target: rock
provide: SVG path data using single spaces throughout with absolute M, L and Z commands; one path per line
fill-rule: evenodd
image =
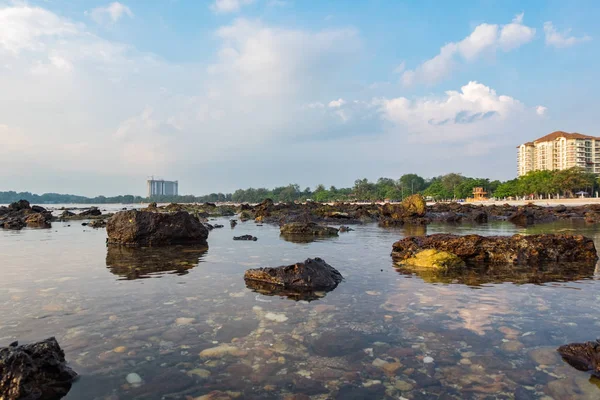
M 173 213 L 159 213 L 132 210 L 117 212 L 107 223 L 108 244 L 118 244 L 128 246 L 151 246 L 184 244 L 207 245 L 208 230 L 204 225 L 185 211 L 181 211 Z
M 91 217 L 98 216 L 102 215 L 102 212 L 96 207 L 91 207 L 90 209 L 83 211 L 77 215 L 80 217 Z
M 96 228 L 101 228 L 106 227 L 107 224 L 105 220 L 101 219 L 95 219 L 97 220 L 92 220 L 88 225 L 89 227 Z
M 136 386 L 136 385 L 140 385 L 142 382 L 142 378 L 136 373 L 129 373 L 126 377 L 126 381 L 130 384 Z
M 233 240 L 240 241 L 257 241 L 257 237 L 255 237 L 251 235 L 243 235 L 241 236 L 233 237 Z
M 215 229 L 222 228 L 225 226 L 221 224 L 214 224 L 213 227 Z
M 516 225 L 523 226 L 531 225 L 534 223 L 535 219 L 534 214 L 526 210 L 519 210 L 514 214 L 510 216 L 509 216 L 508 220 Z
M 434 249 L 426 249 L 428 250 L 423 250 L 417 253 L 413 256 L 400 262 L 404 265 L 421 268 L 446 269 L 460 268 L 465 266 L 464 261 L 457 256 L 451 253 Z
M 63 397 L 69 392 L 71 384 L 78 375 L 66 365 L 64 354 L 54 336 L 38 343 L 0 348 L 0 399 L 6 400 L 29 399 L 57 399 Z
M 278 322 L 284 322 L 288 320 L 288 318 L 285 314 L 279 313 L 274 313 L 270 312 L 266 314 L 265 313 L 265 318 L 271 321 Z
M 20 211 L 24 210 L 29 209 L 31 208 L 30 203 L 26 200 L 21 199 L 19 201 L 11 203 L 8 207 L 9 210 L 14 211 Z
M 310 259 L 292 265 L 273 268 L 268 267 L 255 269 L 250 269 L 245 272 L 244 278 L 246 282 L 251 281 L 255 281 L 262 282 L 286 289 L 302 291 L 333 290 L 344 279 L 338 270 L 332 267 L 323 260 L 319 258 Z
M 554 348 L 547 347 L 543 348 L 538 348 L 531 351 L 529 355 L 536 364 L 541 365 L 546 365 L 546 366 L 555 364 L 559 361 L 556 350 Z
M 5 229 L 18 230 L 22 229 L 26 225 L 24 221 L 20 218 L 17 217 L 13 218 L 7 218 L 2 221 L 0 221 L 0 226 L 1 226 Z
M 324 332 L 319 336 L 311 341 L 309 345 L 311 352 L 319 356 L 326 357 L 338 357 L 361 351 L 368 346 L 368 342 L 367 337 L 359 332 L 351 330 L 338 330 L 334 331 L 328 331 Z
M 67 219 L 76 215 L 76 214 L 70 211 L 66 210 L 58 217 L 62 219 Z
M 340 226 L 339 231 L 340 232 L 348 232 L 353 231 L 355 230 L 347 226 Z
M 427 356 L 425 357 L 424 357 L 423 361 L 425 364 L 429 364 L 434 362 L 434 359 L 432 357 L 428 356 Z
M 600 339 L 594 342 L 578 343 L 574 343 L 561 346 L 557 349 L 558 353 L 562 356 L 563 360 L 576 369 L 582 371 L 592 371 L 593 374 L 600 377 Z
M 216 347 L 205 349 L 198 355 L 202 358 L 221 358 L 228 355 L 236 357 L 243 357 L 247 355 L 246 351 L 234 346 L 228 345 L 221 345 Z
M 306 223 L 300 222 L 293 222 L 283 225 L 280 229 L 280 233 L 283 235 L 313 236 L 338 236 L 338 229 L 331 227 L 325 226 L 310 222 Z
M 413 195 L 409 196 L 402 201 L 402 206 L 405 210 L 405 214 L 409 216 L 416 216 L 421 217 L 425 216 L 426 210 L 426 203 L 422 195 L 418 194 Z
M 597 252 L 592 240 L 581 235 L 550 234 L 502 236 L 489 236 L 469 235 L 463 236 L 447 234 L 435 234 L 422 237 L 408 237 L 394 243 L 392 254 L 394 260 L 401 263 L 405 260 L 413 257 L 422 250 L 431 249 L 448 252 L 457 256 L 467 263 L 502 264 L 525 264 L 529 265 L 546 262 L 583 262 L 592 263 L 597 260 Z

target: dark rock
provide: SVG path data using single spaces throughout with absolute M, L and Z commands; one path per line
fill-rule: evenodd
M 69 392 L 71 384 L 78 375 L 66 365 L 64 353 L 53 336 L 41 342 L 25 345 L 0 348 L 0 399 L 6 400 L 29 399 L 60 399 Z
M 119 244 L 129 246 L 149 246 L 182 244 L 207 245 L 208 229 L 188 213 L 184 211 L 172 213 L 157 213 L 145 211 L 132 211 L 119 212 L 109 219 L 107 224 L 108 244 Z
M 230 220 L 230 224 L 231 228 L 234 228 L 237 224 L 237 220 Z
M 78 214 L 79 217 L 91 217 L 98 216 L 102 215 L 102 213 L 97 207 L 93 207 L 89 209 L 81 212 L 81 213 Z
M 283 225 L 280 229 L 281 234 L 286 235 L 313 236 L 338 236 L 338 229 L 331 227 L 321 225 L 314 223 L 307 223 L 296 222 Z
M 225 226 L 221 224 L 216 224 L 212 226 L 214 227 L 212 228 L 219 229 L 217 228 L 222 228 Z
M 255 281 L 262 282 L 283 288 L 301 291 L 309 291 L 332 290 L 343 280 L 342 275 L 336 269 L 332 267 L 323 260 L 319 258 L 309 259 L 304 262 L 300 262 L 293 265 L 276 267 L 277 268 L 266 268 L 250 269 L 245 272 L 244 278 L 246 282 L 251 281 Z
M 76 214 L 70 211 L 66 210 L 60 215 L 61 220 L 62 219 L 66 219 L 75 216 Z
M 255 237 L 251 235 L 243 235 L 241 236 L 233 237 L 233 240 L 240 241 L 257 241 L 257 237 Z
M 478 223 L 487 223 L 488 221 L 488 214 L 484 212 L 476 212 L 473 217 L 473 220 Z
M 8 207 L 10 211 L 20 211 L 28 209 L 31 209 L 30 203 L 26 200 L 23 200 L 23 199 L 16 202 L 11 203 Z
M 413 257 L 422 250 L 431 249 L 452 253 L 468 263 L 501 264 L 534 264 L 546 262 L 582 262 L 593 263 L 598 259 L 596 249 L 592 240 L 581 235 L 548 234 L 503 236 L 489 236 L 469 235 L 463 236 L 447 234 L 437 234 L 421 237 L 408 237 L 394 243 L 392 254 L 395 261 L 400 261 Z
M 576 369 L 582 371 L 592 371 L 593 375 L 600 377 L 600 339 L 594 342 L 574 343 L 561 346 L 557 349 L 558 353 L 562 356 L 563 360 Z
M 209 223 L 205 222 L 202 224 L 210 231 L 212 231 L 214 228 L 214 226 Z
M 508 217 L 508 220 L 516 225 L 523 226 L 531 225 L 534 224 L 535 220 L 534 214 L 526 210 L 520 210 Z
M 47 211 L 46 209 L 40 206 L 35 205 L 31 207 L 31 209 L 32 211 L 38 213 L 46 213 Z
M 347 226 L 340 226 L 339 231 L 340 232 L 348 232 L 353 231 L 355 230 Z
M 26 225 L 22 218 L 14 217 L 10 217 L 5 219 L 4 219 L 1 226 L 5 229 L 18 230 L 22 229 Z

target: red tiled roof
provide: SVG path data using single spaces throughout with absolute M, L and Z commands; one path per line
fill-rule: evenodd
M 553 141 L 559 138 L 563 137 L 567 139 L 596 139 L 600 140 L 600 138 L 595 137 L 578 133 L 570 133 L 562 131 L 556 131 L 537 139 L 534 141 L 535 143 L 542 142 L 548 142 Z

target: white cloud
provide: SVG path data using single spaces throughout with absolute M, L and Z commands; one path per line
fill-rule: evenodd
M 210 7 L 214 12 L 219 13 L 228 13 L 239 12 L 243 6 L 252 4 L 255 0 L 215 0 L 213 4 L 212 3 Z
M 376 100 L 381 107 L 385 119 L 399 126 L 403 126 L 423 140 L 446 140 L 450 141 L 469 137 L 474 133 L 483 134 L 482 130 L 477 126 L 483 124 L 505 120 L 515 113 L 522 112 L 524 108 L 521 102 L 509 96 L 499 95 L 492 89 L 480 83 L 472 81 L 462 87 L 460 91 L 447 91 L 443 97 L 437 98 L 422 98 L 411 100 L 404 97 Z
M 541 116 L 545 114 L 547 110 L 547 107 L 539 105 L 535 108 L 537 115 L 539 115 Z
M 410 85 L 416 83 L 426 83 L 430 84 L 437 83 L 450 74 L 452 70 L 461 59 L 467 62 L 471 62 L 488 52 L 492 54 L 498 50 L 509 51 L 515 49 L 532 40 L 536 29 L 523 25 L 523 14 L 518 14 L 511 23 L 502 26 L 484 23 L 477 26 L 470 35 L 458 42 L 451 42 L 442 47 L 438 55 L 424 62 L 414 70 L 405 70 L 400 81 L 405 85 Z
M 329 102 L 328 105 L 328 107 L 333 108 L 339 108 L 346 103 L 342 98 L 337 99 L 339 100 L 334 100 Z
M 586 35 L 579 37 L 569 36 L 571 29 L 567 29 L 562 32 L 558 32 L 551 22 L 545 22 L 544 25 L 545 38 L 545 42 L 547 46 L 552 46 L 558 48 L 563 48 L 572 46 L 578 43 L 585 42 L 591 40 L 591 37 Z
M 96 23 L 101 24 L 105 24 L 109 23 L 113 24 L 119 21 L 122 17 L 127 16 L 133 19 L 134 15 L 130 8 L 123 4 L 118 2 L 113 2 L 108 5 L 104 7 L 98 7 L 93 9 L 89 12 L 86 12 L 86 15 L 89 15 Z

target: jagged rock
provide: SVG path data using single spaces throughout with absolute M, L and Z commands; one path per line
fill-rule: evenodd
M 76 214 L 70 211 L 66 210 L 60 215 L 61 220 L 62 219 L 67 219 L 76 215 Z
M 422 237 L 408 237 L 394 243 L 392 254 L 395 261 L 401 262 L 414 256 L 422 250 L 433 249 L 451 253 L 459 257 L 467 263 L 512 264 L 534 264 L 546 262 L 595 262 L 598 258 L 595 246 L 592 240 L 581 235 L 547 234 L 532 235 L 496 236 L 487 237 L 476 235 L 461 236 L 448 234 L 436 234 Z
M 241 236 L 233 237 L 233 240 L 240 241 L 257 241 L 257 237 L 255 237 L 251 235 L 243 235 Z
M 44 214 L 40 212 L 33 213 L 35 214 L 30 214 L 25 218 L 25 222 L 28 227 L 49 228 L 51 227 L 50 218 L 51 220 L 51 214 Z
M 561 346 L 557 349 L 558 352 L 567 363 L 576 369 L 582 371 L 592 371 L 593 375 L 600 377 L 600 339 L 593 342 L 592 341 L 584 343 L 574 343 Z
M 5 229 L 18 230 L 22 229 L 26 225 L 24 221 L 20 218 L 16 217 L 11 217 L 4 219 L 1 226 Z
M 216 224 L 212 226 L 214 227 L 212 228 L 219 229 L 217 228 L 222 228 L 225 226 L 221 224 Z
M 108 244 L 117 244 L 129 246 L 149 246 L 182 244 L 207 245 L 208 229 L 200 222 L 185 211 L 181 211 L 173 213 L 160 213 L 132 210 L 119 212 L 109 219 L 107 223 Z
M 230 220 L 230 224 L 231 228 L 233 228 L 237 225 L 237 221 L 235 220 Z
M 78 375 L 66 365 L 64 354 L 54 337 L 37 343 L 19 346 L 15 343 L 8 347 L 0 348 L 0 399 L 7 400 L 28 399 L 32 400 L 37 399 L 58 399 L 64 396 L 69 392 L 71 384 Z
M 85 210 L 78 214 L 79 217 L 91 217 L 98 216 L 102 215 L 102 212 L 96 207 L 92 207 L 91 209 Z
M 308 223 L 297 222 L 294 222 L 283 225 L 280 229 L 280 233 L 284 235 L 316 236 L 337 236 L 339 230 L 336 228 L 325 226 L 310 222 Z
M 332 267 L 323 260 L 319 258 L 310 259 L 288 266 L 282 266 L 274 268 L 266 268 L 250 269 L 245 272 L 244 279 L 248 282 L 261 282 L 288 290 L 307 291 L 333 290 L 344 279 L 338 270 Z
M 24 210 L 29 209 L 31 208 L 30 203 L 26 200 L 23 200 L 23 199 L 16 202 L 11 203 L 8 207 L 10 211 L 20 211 Z

